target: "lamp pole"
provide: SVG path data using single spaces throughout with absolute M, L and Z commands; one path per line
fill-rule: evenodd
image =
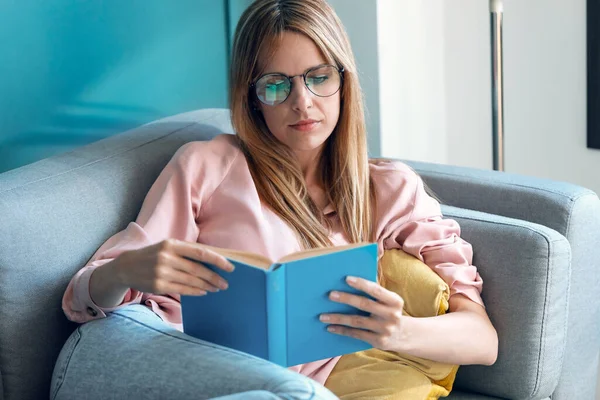
M 492 129 L 493 151 L 493 170 L 504 171 L 504 114 L 503 91 L 503 63 L 502 40 L 503 4 L 503 0 L 489 0 L 491 24 L 491 49 L 492 71 Z

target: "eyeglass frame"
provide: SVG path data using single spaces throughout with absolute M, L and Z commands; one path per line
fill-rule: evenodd
M 303 73 L 291 76 L 282 73 L 276 72 L 264 74 L 257 78 L 254 82 L 249 85 L 249 87 L 252 91 L 258 100 L 263 104 L 270 106 L 276 106 L 284 103 L 289 97 L 294 87 L 293 78 L 300 76 L 302 76 L 305 87 L 314 95 L 320 97 L 330 97 L 337 93 L 341 88 L 343 84 L 344 76 L 345 69 L 332 64 L 322 64 L 310 68 Z M 275 75 L 284 76 L 290 83 L 290 91 L 284 100 L 279 103 L 271 105 L 262 101 L 256 92 L 256 83 L 263 78 L 271 75 Z M 315 93 L 311 90 L 306 81 L 306 78 L 309 73 L 315 70 L 324 67 L 332 67 L 336 69 L 338 73 L 340 78 L 340 82 L 339 86 L 337 90 L 331 94 L 326 96 L 322 96 Z

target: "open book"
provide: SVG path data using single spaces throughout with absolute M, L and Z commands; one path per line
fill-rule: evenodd
M 329 300 L 329 293 L 334 290 L 366 295 L 349 286 L 344 280 L 350 275 L 376 281 L 377 271 L 377 243 L 361 243 L 345 246 L 309 250 L 292 254 L 272 263 L 261 255 L 216 248 L 210 248 L 226 257 L 236 268 L 231 274 L 209 265 L 211 269 L 228 281 L 229 289 L 201 296 L 181 296 L 183 327 L 185 333 L 198 338 L 254 355 L 286 367 L 372 348 L 369 344 L 360 340 L 331 333 L 326 330 L 327 325 L 318 320 L 321 313 L 367 314 L 356 308 Z

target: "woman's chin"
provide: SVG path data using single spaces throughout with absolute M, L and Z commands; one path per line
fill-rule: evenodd
M 308 142 L 300 142 L 290 143 L 289 146 L 294 152 L 307 154 L 311 152 L 318 152 L 322 150 L 325 144 L 325 140 L 315 140 Z

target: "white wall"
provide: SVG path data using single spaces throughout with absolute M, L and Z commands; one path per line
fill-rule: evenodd
M 375 29 L 377 22 L 377 15 L 376 0 L 328 0 L 329 4 L 333 7 L 347 30 L 356 59 L 358 72 L 365 99 L 366 119 L 369 152 L 370 156 L 375 157 L 380 155 L 381 142 L 380 131 L 379 95 L 380 85 L 378 65 L 377 30 Z
M 505 55 L 506 129 L 507 133 L 506 154 L 507 170 L 521 173 L 573 182 L 591 188 L 600 194 L 600 150 L 586 149 L 586 0 L 580 0 L 505 0 Z
M 451 3 L 441 0 L 422 2 L 410 0 L 378 0 L 378 36 L 380 81 L 388 83 L 380 88 L 380 100 L 382 155 L 386 157 L 394 157 L 483 168 L 491 168 L 491 104 L 489 44 L 489 16 L 486 2 L 479 0 L 455 0 Z
M 447 151 L 449 164 L 489 169 L 492 168 L 492 131 L 491 92 L 490 23 L 488 2 L 480 0 L 454 0 L 450 3 L 444 1 L 443 44 L 445 63 L 444 85 L 446 89 L 445 94 Z
M 406 0 L 378 0 L 377 25 L 378 35 L 380 91 L 379 102 L 381 121 L 381 132 L 382 156 L 448 162 L 447 137 L 445 133 L 446 119 L 444 75 L 443 22 L 443 0 L 432 0 L 425 2 Z
M 488 5 L 484 0 L 431 0 L 424 2 L 409 0 L 378 0 L 378 16 L 379 80 L 386 83 L 380 86 L 380 104 L 382 156 L 387 156 L 484 168 L 492 168 L 490 42 Z M 504 0 L 505 157 L 505 171 L 572 182 L 600 192 L 600 150 L 586 149 L 586 91 L 585 0 Z

